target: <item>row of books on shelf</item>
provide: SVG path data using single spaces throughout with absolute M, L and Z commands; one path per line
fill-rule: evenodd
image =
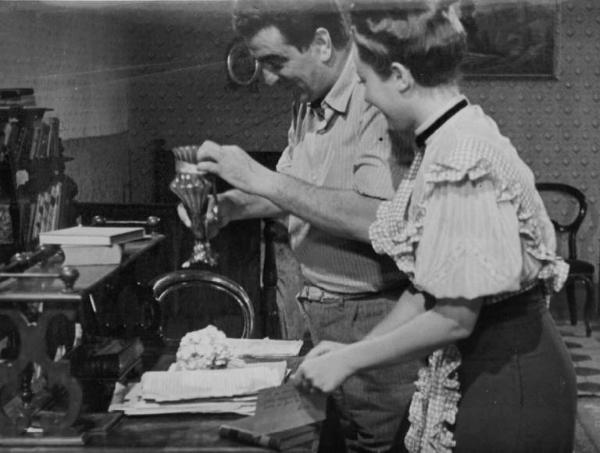
M 21 220 L 21 225 L 26 226 L 26 234 L 25 243 L 29 244 L 38 242 L 40 233 L 55 230 L 60 227 L 63 216 L 63 204 L 61 201 L 63 194 L 63 183 L 60 181 L 56 181 L 45 190 L 38 193 L 34 200 L 29 205 L 29 212 L 25 209 L 22 210 L 22 215 L 28 217 Z
M 29 160 L 55 158 L 61 157 L 60 141 L 59 136 L 59 119 L 55 117 L 41 118 L 37 118 L 33 119 L 30 125 L 24 124 L 23 120 L 15 116 L 9 116 L 3 127 L 3 145 L 5 148 L 5 153 L 9 155 L 13 163 L 19 168 L 24 165 L 24 161 Z
M 12 244 L 14 241 L 12 218 L 10 211 L 10 203 L 0 201 L 0 245 Z

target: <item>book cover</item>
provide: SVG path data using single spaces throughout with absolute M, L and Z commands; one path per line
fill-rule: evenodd
M 113 378 L 118 379 L 140 361 L 144 350 L 143 344 L 139 338 L 135 338 L 131 340 L 113 339 L 109 339 L 92 344 L 85 345 L 74 351 L 71 359 L 74 375 L 83 378 Z
M 221 425 L 219 428 L 219 436 L 233 439 L 242 443 L 270 448 L 279 451 L 287 451 L 292 448 L 311 443 L 319 436 L 319 428 L 315 425 L 309 425 L 273 433 L 258 433 L 238 427 L 233 427 L 229 425 Z
M 42 132 L 42 121 L 38 119 L 34 121 L 32 131 L 31 140 L 29 154 L 28 156 L 30 160 L 34 159 L 36 157 L 41 140 Z
M 282 451 L 310 441 L 312 436 L 316 435 L 316 424 L 325 419 L 325 395 L 320 393 L 314 394 L 301 393 L 293 384 L 288 383 L 277 387 L 269 388 L 259 391 L 255 415 L 245 418 L 225 423 L 219 426 L 219 436 L 235 439 L 242 442 L 271 448 Z
M 120 263 L 122 259 L 122 245 L 116 244 L 110 246 L 82 245 L 63 244 L 61 248 L 64 254 L 65 258 L 63 265 L 79 266 L 94 265 L 115 265 Z
M 110 245 L 119 244 L 144 238 L 144 227 L 106 227 L 76 226 L 47 232 L 39 233 L 40 244 L 81 245 Z

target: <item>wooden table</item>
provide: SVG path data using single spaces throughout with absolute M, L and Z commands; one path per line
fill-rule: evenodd
M 30 436 L 19 445 L 18 441 L 0 447 L 0 452 L 92 452 L 114 452 L 133 451 L 156 452 L 264 452 L 271 451 L 261 447 L 255 447 L 219 437 L 218 428 L 221 423 L 242 417 L 235 414 L 171 414 L 148 416 L 123 416 L 106 432 L 85 433 L 84 437 L 85 445 L 77 444 L 75 438 L 71 445 L 58 435 L 32 444 Z M 25 302 L 33 300 L 50 301 L 63 307 L 68 307 L 70 319 L 75 319 L 78 309 L 92 291 L 110 281 L 112 277 L 116 277 L 161 241 L 163 237 L 152 237 L 144 241 L 128 244 L 125 250 L 123 262 L 118 266 L 86 266 L 79 269 L 79 278 L 74 282 L 72 290 L 65 291 L 64 284 L 58 279 L 45 281 L 43 289 L 33 286 L 28 288 L 11 279 L 0 282 L 0 307 L 4 310 L 14 310 L 15 302 Z M 173 361 L 173 350 L 158 349 L 147 353 L 154 357 L 144 361 L 148 369 L 162 370 Z M 19 363 L 31 360 L 33 351 L 29 351 L 27 356 L 20 352 Z M 303 452 L 316 449 L 317 439 L 312 444 L 298 450 Z M 296 358 L 289 361 L 291 366 L 298 362 Z M 9 368 L 10 364 L 4 363 L 0 368 Z M 55 365 L 48 363 L 51 368 Z M 71 414 L 76 412 L 74 407 Z
M 241 418 L 239 414 L 168 414 L 166 415 L 134 416 L 122 416 L 116 424 L 105 433 L 92 433 L 87 436 L 85 445 L 37 445 L 34 452 L 47 453 L 82 453 L 140 451 L 153 453 L 164 452 L 196 452 L 265 453 L 273 450 L 250 445 L 219 437 L 218 426 L 225 422 Z M 153 370 L 165 370 L 175 358 L 173 348 L 168 348 L 165 353 L 158 354 L 156 359 L 151 361 Z M 0 448 L 0 452 L 14 453 L 31 452 L 31 447 L 15 446 Z M 302 452 L 316 452 L 318 448 L 318 435 L 312 443 L 291 451 Z M 288 363 L 291 368 L 296 367 L 301 361 L 300 357 L 288 358 Z

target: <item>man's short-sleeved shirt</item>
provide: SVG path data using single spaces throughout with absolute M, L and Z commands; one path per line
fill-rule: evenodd
M 364 100 L 364 87 L 359 81 L 351 54 L 340 76 L 328 94 L 316 108 L 305 102 L 294 105 L 292 122 L 288 135 L 288 144 L 277 165 L 277 170 L 318 186 L 340 189 L 351 189 L 366 196 L 382 200 L 391 198 L 405 169 L 398 162 L 398 151 L 393 150 L 388 124 L 382 113 Z M 388 257 L 375 254 L 370 243 L 364 243 L 333 235 L 314 226 L 294 215 L 289 215 L 288 228 L 292 248 L 299 262 L 305 280 L 327 291 L 349 294 L 376 291 L 396 285 L 401 275 Z

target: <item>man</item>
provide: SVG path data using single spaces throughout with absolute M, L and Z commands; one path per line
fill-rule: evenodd
M 305 284 L 298 297 L 314 343 L 326 340 L 347 343 L 357 341 L 369 332 L 394 306 L 407 283 L 391 261 L 375 254 L 364 232 L 373 220 L 380 201 L 391 197 L 403 171 L 394 152 L 386 121 L 382 114 L 364 101 L 364 90 L 356 75 L 348 30 L 334 1 L 239 0 L 234 13 L 234 27 L 245 39 L 251 52 L 261 65 L 264 81 L 270 85 L 281 82 L 295 86 L 302 93 L 294 106 L 292 122 L 288 135 L 288 143 L 274 172 L 258 164 L 237 146 L 220 146 L 212 142 L 205 142 L 198 152 L 198 169 L 218 174 L 236 188 L 219 195 L 219 227 L 237 219 L 288 215 L 288 227 L 292 248 L 299 262 Z M 417 364 L 370 372 L 350 378 L 333 397 L 330 415 L 339 417 L 347 449 L 351 451 L 384 451 L 389 449 L 410 397 Z

